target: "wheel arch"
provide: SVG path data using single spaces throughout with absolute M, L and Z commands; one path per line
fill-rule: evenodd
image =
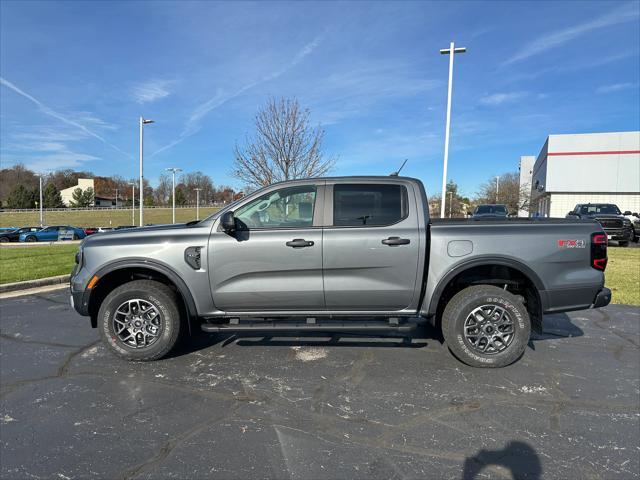
M 143 278 L 159 281 L 175 289 L 181 299 L 185 312 L 189 319 L 197 317 L 197 307 L 189 288 L 179 275 L 169 266 L 160 262 L 134 258 L 115 261 L 101 266 L 95 273 L 98 279 L 94 287 L 88 291 L 87 308 L 91 318 L 91 323 L 94 329 L 97 325 L 97 312 L 103 299 L 116 287 L 134 279 Z M 187 321 L 189 330 L 191 333 L 191 321 Z
M 533 329 L 538 332 L 542 332 L 543 293 L 545 289 L 544 284 L 538 275 L 529 267 L 520 261 L 508 257 L 494 256 L 487 256 L 460 263 L 450 270 L 437 284 L 427 306 L 425 299 L 421 310 L 422 314 L 433 319 L 434 324 L 437 322 L 448 300 L 460 290 L 474 284 L 486 284 L 501 285 L 506 281 L 523 282 L 522 288 L 527 305 L 527 309 L 530 315 Z M 482 273 L 486 276 L 486 281 L 471 281 L 475 272 Z

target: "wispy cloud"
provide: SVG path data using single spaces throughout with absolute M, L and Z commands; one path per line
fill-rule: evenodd
M 201 127 L 200 122 L 207 114 L 223 105 L 229 101 L 236 98 L 260 84 L 276 79 L 292 69 L 314 51 L 322 41 L 322 34 L 306 45 L 297 53 L 293 59 L 279 69 L 271 73 L 256 81 L 249 83 L 230 93 L 219 90 L 214 96 L 193 110 L 186 122 L 182 132 L 178 138 L 170 143 L 162 147 L 149 156 L 152 157 L 175 146 L 199 131 Z
M 624 83 L 618 83 L 606 85 L 600 87 L 596 89 L 597 93 L 603 94 L 616 92 L 624 90 L 633 89 L 637 89 L 640 85 L 637 83 L 633 83 L 628 82 Z
M 131 96 L 137 103 L 142 104 L 149 103 L 169 96 L 171 93 L 169 89 L 171 82 L 167 80 L 154 79 L 152 80 L 134 85 L 131 90 Z
M 80 122 L 83 120 L 91 119 L 87 123 L 95 125 L 96 121 L 95 117 L 90 117 L 84 112 L 80 115 L 78 120 L 73 119 L 54 110 L 17 86 L 4 78 L 0 76 L 0 84 L 29 100 L 33 103 L 46 115 L 53 117 L 70 126 L 74 127 L 85 134 L 98 140 L 131 159 L 131 155 L 108 141 L 103 137 Z
M 528 94 L 525 92 L 507 92 L 503 93 L 496 93 L 479 98 L 479 103 L 486 106 L 497 106 L 518 100 L 526 96 Z
M 51 128 L 38 128 L 28 131 L 30 127 L 22 127 L 22 132 L 11 135 L 9 141 L 4 142 L 2 148 L 2 163 L 24 163 L 27 167 L 37 171 L 49 171 L 59 168 L 83 168 L 86 161 L 99 160 L 96 156 L 75 151 L 68 143 L 85 139 L 85 134 L 66 132 Z
M 583 23 L 558 31 L 552 32 L 538 38 L 527 44 L 518 52 L 502 64 L 504 66 L 528 58 L 564 44 L 581 36 L 596 30 L 632 21 L 636 21 L 639 17 L 639 10 L 637 2 L 629 2 L 604 15 L 587 22 Z

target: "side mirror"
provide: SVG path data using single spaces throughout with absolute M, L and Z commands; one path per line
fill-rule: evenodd
M 626 216 L 628 215 L 632 215 L 632 212 L 630 211 L 626 211 L 622 214 Z
M 235 231 L 236 225 L 235 218 L 233 212 L 229 211 L 223 214 L 221 218 L 221 222 L 220 223 L 223 230 L 228 233 Z

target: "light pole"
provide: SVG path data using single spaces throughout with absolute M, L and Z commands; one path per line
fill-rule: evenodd
M 499 190 L 499 176 L 494 177 L 496 178 L 496 203 L 498 202 Z
M 445 218 L 445 205 L 446 183 L 449 145 L 450 127 L 451 108 L 452 88 L 454 55 L 457 53 L 462 53 L 466 52 L 466 48 L 462 47 L 455 48 L 454 42 L 450 42 L 450 49 L 441 49 L 440 53 L 444 55 L 449 54 L 449 74 L 448 89 L 447 106 L 446 121 L 445 136 L 444 159 L 443 175 L 442 179 L 441 204 L 441 218 Z
M 143 196 L 144 194 L 144 190 L 143 163 L 143 139 L 144 125 L 154 123 L 154 120 L 145 119 L 140 115 L 139 122 L 140 150 L 139 169 L 140 170 L 139 175 L 140 176 L 139 181 L 139 192 L 140 198 L 139 202 L 140 210 L 140 226 L 142 227 L 144 225 L 144 221 L 143 204 L 144 200 Z
M 196 191 L 196 220 L 199 220 L 199 199 L 201 188 L 195 188 L 194 191 Z
M 135 226 L 135 182 L 131 182 L 128 184 L 132 186 L 132 226 Z
M 171 167 L 173 168 L 166 168 L 166 171 L 168 171 L 172 172 L 172 216 L 173 222 L 171 223 L 175 224 L 176 222 L 175 207 L 175 176 L 176 172 L 179 172 L 183 170 L 179 168 Z
M 39 178 L 39 195 L 40 225 L 42 227 L 44 226 L 43 221 L 43 189 L 42 174 L 37 174 Z

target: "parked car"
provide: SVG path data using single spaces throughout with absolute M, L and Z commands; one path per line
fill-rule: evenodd
M 473 213 L 473 218 L 506 218 L 508 215 L 508 210 L 506 205 L 500 204 L 484 204 L 476 206 L 476 207 Z
M 617 205 L 613 204 L 600 203 L 590 204 L 577 204 L 572 211 L 568 212 L 567 218 L 594 219 L 601 224 L 609 240 L 617 241 L 620 246 L 627 246 L 634 236 L 632 225 L 630 220 L 623 215 Z
M 0 242 L 18 242 L 20 235 L 24 233 L 35 232 L 39 231 L 42 227 L 22 227 L 24 228 L 19 228 L 7 231 L 0 232 Z
M 72 306 L 82 315 L 88 316 L 111 351 L 126 359 L 140 361 L 156 360 L 168 354 L 181 334 L 199 325 L 204 332 L 268 332 L 289 331 L 406 332 L 416 328 L 416 318 L 425 319 L 441 330 L 450 350 L 463 362 L 478 367 L 502 367 L 515 361 L 523 355 L 532 330 L 542 332 L 543 314 L 601 307 L 611 302 L 611 291 L 604 287 L 604 271 L 607 261 L 607 239 L 601 226 L 594 220 L 540 219 L 430 220 L 424 185 L 415 178 L 397 177 L 350 177 L 298 180 L 274 184 L 255 192 L 201 221 L 141 228 L 88 237 L 81 243 L 70 282 Z
M 29 232 L 20 234 L 19 239 L 20 242 L 54 241 L 58 240 L 60 233 L 65 232 L 72 232 L 69 239 L 78 240 L 86 237 L 84 230 L 80 228 L 69 226 L 48 226 L 36 232 Z

